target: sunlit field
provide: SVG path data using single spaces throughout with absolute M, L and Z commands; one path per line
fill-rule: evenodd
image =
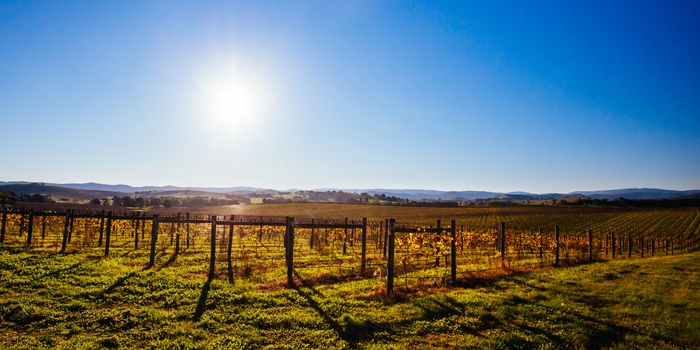
M 505 274 L 477 276 L 461 287 L 435 287 L 390 301 L 374 296 L 380 281 L 371 279 L 302 284 L 292 289 L 271 286 L 242 276 L 230 284 L 224 277 L 208 281 L 202 273 L 206 267 L 185 253 L 173 264 L 167 254 L 160 254 L 155 269 L 146 269 L 138 262 L 145 254 L 121 254 L 105 259 L 100 252 L 93 249 L 65 254 L 28 253 L 22 249 L 2 248 L 0 252 L 0 319 L 2 331 L 0 347 L 33 349 L 42 348 L 150 347 L 167 348 L 382 348 L 476 347 L 483 348 L 691 348 L 700 344 L 700 280 L 700 257 L 697 253 L 641 259 L 636 258 L 564 268 L 529 271 L 508 270 Z
M 697 346 L 700 257 L 695 253 L 700 216 L 698 209 L 623 209 L 523 207 L 428 208 L 326 204 L 285 204 L 202 208 L 198 210 L 160 212 L 152 265 L 149 260 L 153 223 L 126 215 L 111 220 L 74 214 L 70 221 L 59 210 L 32 213 L 32 240 L 28 246 L 29 212 L 6 213 L 4 245 L 0 254 L 3 345 L 9 347 L 126 347 L 261 348 L 431 347 L 564 347 L 568 348 Z M 285 212 L 299 223 L 320 222 L 356 225 L 366 218 L 365 271 L 362 271 L 362 228 L 295 229 L 292 285 L 287 284 L 286 227 L 225 220 L 258 220 L 262 223 L 282 222 Z M 387 217 L 396 218 L 394 255 L 387 244 Z M 387 290 L 387 254 L 395 260 L 393 290 Z M 505 223 L 505 248 L 501 252 L 498 246 L 500 222 Z M 454 231 L 430 232 L 439 225 L 450 228 L 454 217 Z M 212 231 L 211 217 L 202 213 L 216 214 L 220 224 Z M 454 240 L 455 282 L 450 279 Z M 420 228 L 426 232 L 402 232 L 398 228 Z M 202 222 L 167 221 L 185 217 Z M 110 224 L 108 252 L 106 221 Z M 208 274 L 214 254 L 213 276 Z

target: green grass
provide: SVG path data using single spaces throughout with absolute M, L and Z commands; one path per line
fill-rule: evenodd
M 378 279 L 352 280 L 286 290 L 252 278 L 239 278 L 231 285 L 222 277 L 207 282 L 205 262 L 189 265 L 186 256 L 178 257 L 177 264 L 165 264 L 168 255 L 161 255 L 155 269 L 144 269 L 141 258 L 126 254 L 104 259 L 98 250 L 86 250 L 65 255 L 0 248 L 0 348 L 326 348 L 470 348 L 659 348 L 700 347 L 700 253 L 676 256 L 626 260 L 531 272 L 515 272 L 505 276 L 472 280 L 463 288 L 405 291 L 394 303 L 381 299 L 382 282 Z

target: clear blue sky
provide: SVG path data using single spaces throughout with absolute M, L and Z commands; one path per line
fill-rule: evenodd
M 700 188 L 700 5 L 697 1 L 620 2 L 598 1 L 543 1 L 536 4 L 500 1 L 414 2 L 405 1 L 193 2 L 169 1 L 0 1 L 0 125 L 3 157 L 0 180 L 124 183 L 133 185 L 256 186 L 271 188 L 425 188 L 451 190 L 558 192 L 629 187 Z

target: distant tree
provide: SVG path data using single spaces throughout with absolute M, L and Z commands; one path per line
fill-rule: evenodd
M 176 198 L 168 198 L 163 201 L 163 206 L 166 208 L 170 208 L 174 207 L 182 205 L 181 204 L 181 202 Z
M 50 198 L 51 197 L 40 194 L 25 194 L 27 195 L 22 195 L 20 198 L 21 201 L 32 202 L 51 202 Z
M 95 198 L 91 200 L 89 204 L 92 205 L 101 205 L 101 200 L 97 198 Z
M 127 207 L 133 207 L 133 199 L 129 196 L 124 196 L 126 197 L 122 197 L 121 201 L 121 205 Z
M 0 204 L 14 204 L 18 199 L 17 195 L 15 193 L 11 192 L 0 192 Z

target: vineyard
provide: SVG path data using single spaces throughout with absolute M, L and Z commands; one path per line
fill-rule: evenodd
M 476 273 L 497 269 L 533 266 L 569 265 L 581 262 L 685 253 L 697 250 L 700 234 L 700 211 L 696 209 L 631 209 L 510 207 L 450 208 L 406 208 L 353 205 L 328 205 L 317 207 L 310 205 L 249 206 L 253 210 L 265 207 L 266 213 L 221 213 L 227 208 L 214 208 L 211 215 L 197 212 L 165 212 L 157 213 L 60 208 L 3 208 L 0 241 L 7 246 L 25 247 L 34 252 L 66 253 L 99 250 L 104 257 L 115 256 L 128 257 L 133 265 L 149 268 L 180 267 L 185 276 L 207 275 L 209 279 L 220 277 L 232 281 L 243 279 L 265 286 L 293 286 L 298 283 L 328 283 L 356 279 L 376 280 L 377 288 L 391 295 L 396 287 L 405 289 L 454 285 L 467 280 Z M 289 216 L 275 216 L 285 209 Z

